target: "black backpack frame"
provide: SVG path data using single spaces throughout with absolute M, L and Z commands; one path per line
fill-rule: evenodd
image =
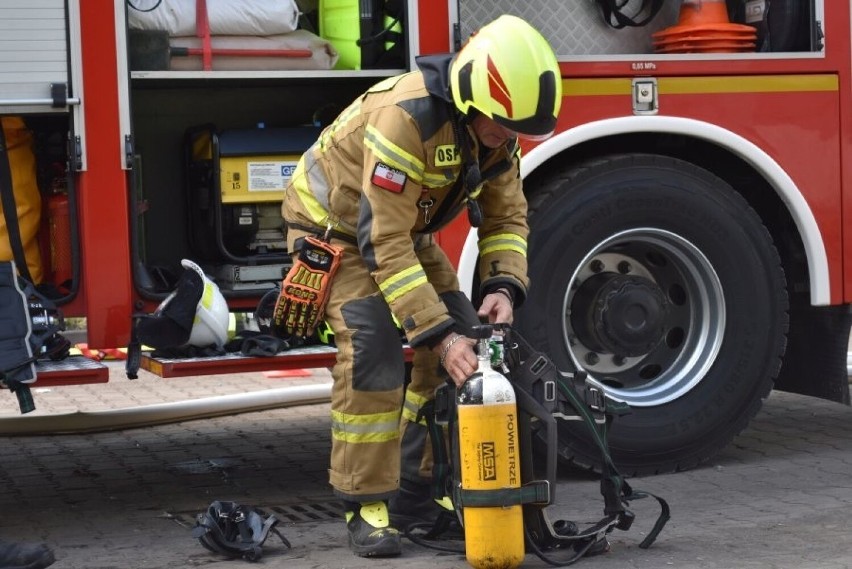
M 452 466 L 459 463 L 457 417 L 455 386 L 449 383 L 439 388 L 433 404 L 424 406 L 421 411 L 429 426 L 435 460 L 432 494 L 437 500 L 449 495 L 463 524 L 463 506 L 486 507 L 522 506 L 526 549 L 550 565 L 567 566 L 586 556 L 604 552 L 608 549 L 607 535 L 616 529 L 625 531 L 631 529 L 635 516 L 628 508 L 630 501 L 651 496 L 659 502 L 662 511 L 653 527 L 638 547 L 649 548 L 670 518 L 670 508 L 665 500 L 650 493 L 633 490 L 611 459 L 607 442 L 607 430 L 616 417 L 630 412 L 627 405 L 611 398 L 581 370 L 559 371 L 547 355 L 533 349 L 520 334 L 508 325 L 495 325 L 502 333 L 502 370 L 515 388 L 521 477 L 521 488 L 494 490 L 462 490 L 458 470 Z M 557 416 L 572 419 L 580 428 L 585 427 L 591 439 L 601 452 L 602 460 L 600 491 L 604 500 L 604 519 L 585 528 L 567 520 L 550 521 L 545 508 L 554 502 L 557 471 Z M 426 539 L 434 539 L 447 525 L 446 520 L 438 519 L 442 526 L 405 528 L 406 535 L 415 542 L 429 546 L 415 530 L 427 530 Z M 535 440 L 544 441 L 546 460 L 543 476 L 536 472 L 533 450 Z M 444 446 L 443 426 L 448 426 L 450 449 Z
M 288 549 L 292 547 L 290 543 L 275 527 L 279 521 L 273 514 L 265 518 L 254 508 L 227 501 L 213 501 L 205 512 L 198 514 L 192 533 L 206 549 L 230 558 L 241 558 L 252 563 L 260 560 L 263 554 L 262 547 L 271 532 L 277 535 Z

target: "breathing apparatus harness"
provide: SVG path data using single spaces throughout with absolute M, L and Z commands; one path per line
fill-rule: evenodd
M 0 387 L 4 387 L 16 394 L 22 415 L 32 411 L 35 407 L 29 386 L 37 377 L 35 363 L 39 360 L 49 359 L 55 361 L 63 359 L 69 355 L 71 344 L 69 340 L 60 334 L 65 328 L 64 318 L 61 312 L 51 300 L 39 292 L 32 283 L 20 276 L 14 261 L 2 261 L 0 265 L 0 348 Z
M 438 389 L 434 403 L 424 406 L 418 420 L 425 419 L 429 428 L 434 458 L 432 495 L 437 498 L 451 496 L 456 513 L 463 526 L 464 508 L 522 506 L 526 549 L 552 566 L 568 566 L 584 556 L 605 552 L 609 546 L 606 536 L 615 529 L 627 531 L 632 525 L 636 515 L 627 508 L 631 501 L 651 496 L 660 503 L 661 512 L 654 526 L 638 547 L 645 549 L 652 544 L 671 516 L 666 500 L 650 493 L 634 490 L 619 473 L 610 456 L 607 441 L 607 430 L 614 418 L 630 411 L 627 405 L 608 396 L 602 388 L 581 370 L 561 372 L 546 355 L 533 349 L 521 335 L 507 324 L 498 324 L 500 342 L 491 341 L 491 364 L 508 378 L 514 388 L 517 404 L 518 437 L 521 477 L 520 488 L 493 490 L 466 490 L 462 488 L 459 473 L 459 442 L 456 389 L 450 382 Z M 557 463 L 557 417 L 584 425 L 602 457 L 600 490 L 604 500 L 604 518 L 582 530 L 574 522 L 565 520 L 550 521 L 545 510 L 554 500 Z M 453 520 L 442 514 L 434 524 L 413 524 L 403 530 L 409 539 L 427 547 L 459 552 L 431 541 L 451 527 Z M 533 458 L 533 437 L 543 437 L 547 452 L 544 479 L 536 475 Z M 449 429 L 450 448 L 445 448 L 443 426 Z
M 207 550 L 232 558 L 240 558 L 252 562 L 260 561 L 262 554 L 262 547 L 271 532 L 276 534 L 288 550 L 292 545 L 276 527 L 279 521 L 273 514 L 265 518 L 255 508 L 228 501 L 215 501 L 203 512 L 196 515 L 196 523 L 192 530 L 192 534 Z

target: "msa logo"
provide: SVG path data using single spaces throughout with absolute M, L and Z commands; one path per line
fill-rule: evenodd
M 496 457 L 495 442 L 485 442 L 480 443 L 480 462 L 481 466 L 480 479 L 484 481 L 493 481 L 497 479 L 496 464 Z

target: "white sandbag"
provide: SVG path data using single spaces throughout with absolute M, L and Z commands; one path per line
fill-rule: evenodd
M 308 31 L 300 29 L 286 34 L 262 37 L 254 36 L 215 36 L 211 37 L 212 59 L 212 70 L 225 71 L 254 70 L 330 70 L 336 65 L 339 55 L 331 43 Z M 203 59 L 201 55 L 174 56 L 170 58 L 169 70 L 182 71 L 194 71 L 203 69 Z M 310 57 L 264 56 L 252 56 L 250 50 L 310 50 Z M 177 37 L 170 40 L 171 48 L 188 48 L 197 49 L 201 47 L 201 39 L 193 37 Z M 249 50 L 246 55 L 232 56 L 215 54 L 218 49 L 230 49 Z
M 262 36 L 287 33 L 296 30 L 298 26 L 299 10 L 295 0 L 206 0 L 210 35 Z M 162 0 L 153 10 L 145 11 L 155 5 L 158 0 L 134 0 L 128 3 L 128 25 L 132 29 L 167 31 L 170 36 L 193 36 L 197 34 L 196 19 L 196 0 Z

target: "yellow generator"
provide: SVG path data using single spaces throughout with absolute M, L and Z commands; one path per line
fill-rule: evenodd
M 285 230 L 280 212 L 284 190 L 301 155 L 318 138 L 320 127 L 302 127 L 233 129 L 218 131 L 210 124 L 188 130 L 186 137 L 186 185 L 188 201 L 190 245 L 195 254 L 223 290 L 240 291 L 255 291 L 270 288 L 281 281 L 290 265 L 286 250 Z

